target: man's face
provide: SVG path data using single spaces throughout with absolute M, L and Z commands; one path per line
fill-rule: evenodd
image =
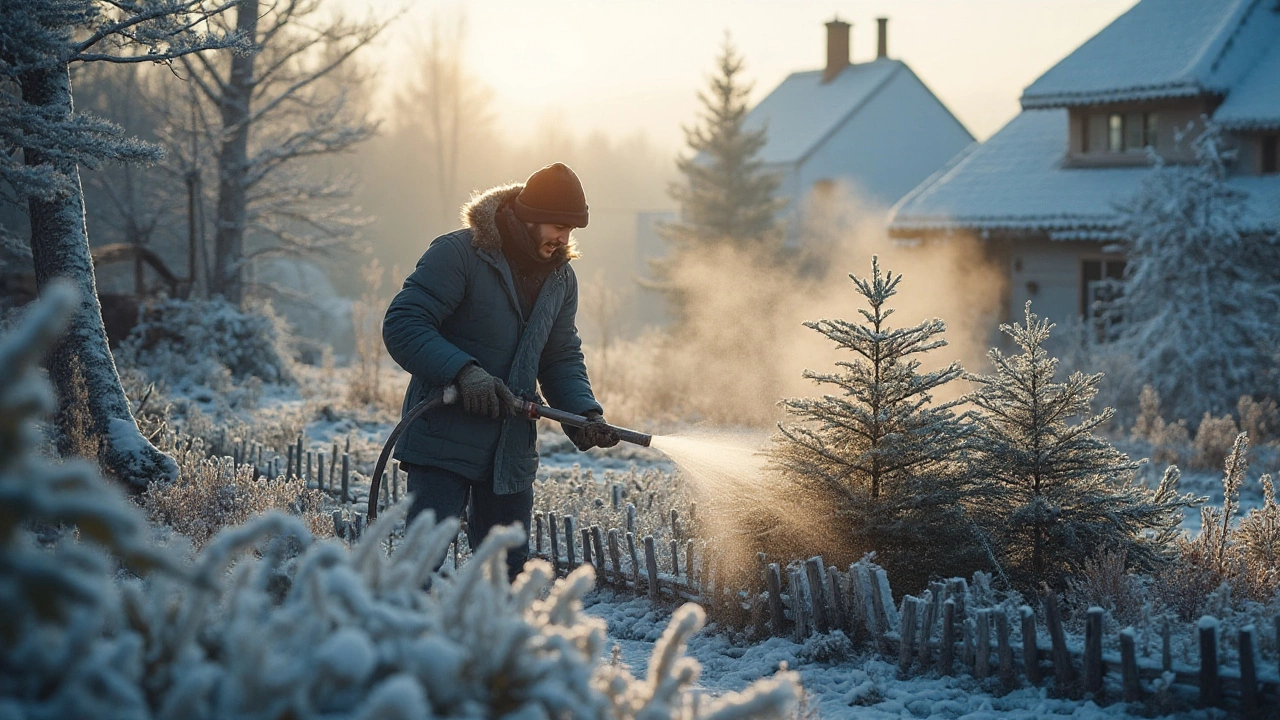
M 568 243 L 574 226 L 568 225 L 546 224 L 535 224 L 531 230 L 531 234 L 536 240 L 538 256 L 544 260 L 550 260 L 560 248 Z

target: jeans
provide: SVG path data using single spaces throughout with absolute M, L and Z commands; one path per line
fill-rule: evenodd
M 466 510 L 468 540 L 472 548 L 476 548 L 494 526 L 520 523 L 526 532 L 526 543 L 507 551 L 508 579 L 514 579 L 522 569 L 529 556 L 528 531 L 532 524 L 533 488 L 517 493 L 499 496 L 493 492 L 491 474 L 486 472 L 484 481 L 473 481 L 460 474 L 435 467 L 401 463 L 401 468 L 407 472 L 407 490 L 414 495 L 408 517 L 409 523 L 422 511 L 432 509 L 438 521 L 448 517 L 461 518 Z

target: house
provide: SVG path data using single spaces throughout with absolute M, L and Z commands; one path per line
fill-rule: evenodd
M 1152 169 L 1151 149 L 1170 162 L 1192 161 L 1189 141 L 1208 118 L 1219 125 L 1238 152 L 1227 182 L 1249 194 L 1244 230 L 1252 235 L 1280 229 L 1280 176 L 1277 172 L 1277 140 L 1280 136 L 1280 3 L 1276 0 L 1143 0 L 1026 87 L 1021 97 L 1022 112 L 988 140 L 965 151 L 902 199 L 891 212 L 889 232 L 894 239 L 927 243 L 960 236 L 979 237 L 991 260 L 1003 266 L 1008 282 L 1003 291 L 1002 320 L 1019 319 L 1028 299 L 1037 313 L 1059 323 L 1086 319 L 1106 286 L 1099 281 L 1122 276 L 1125 260 L 1116 241 L 1122 238 L 1117 206 L 1133 193 Z
M 857 195 L 862 201 L 887 209 L 975 140 L 969 132 L 902 60 L 889 58 L 887 46 L 887 18 L 879 18 L 876 59 L 860 63 L 850 63 L 850 24 L 837 19 L 826 23 L 826 67 L 793 73 L 749 112 L 744 124 L 748 130 L 766 129 L 766 142 L 758 156 L 767 169 L 777 172 L 782 180 L 778 195 L 788 200 L 785 221 L 789 239 L 796 241 L 803 226 L 806 204 L 813 199 L 821 200 L 838 189 Z

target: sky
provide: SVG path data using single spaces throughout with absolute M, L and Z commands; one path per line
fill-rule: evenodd
M 826 22 L 836 17 L 852 24 L 852 61 L 872 60 L 876 47 L 876 17 L 888 17 L 888 55 L 906 62 L 979 140 L 986 139 L 1017 113 L 1021 89 L 1134 4 L 1132 0 L 586 0 L 402 0 L 405 13 L 364 57 L 377 67 L 382 102 L 412 76 L 414 48 L 421 47 L 432 17 L 466 14 L 465 63 L 470 73 L 493 90 L 497 120 L 510 135 L 526 139 L 549 122 L 583 133 L 600 132 L 618 139 L 642 134 L 660 149 L 677 151 L 683 146 L 682 126 L 695 123 L 699 107 L 697 93 L 706 86 L 727 31 L 746 63 L 744 75 L 753 85 L 750 101 L 755 104 L 792 72 L 817 69 L 825 65 Z M 389 0 L 335 0 L 350 13 L 385 15 L 393 5 Z

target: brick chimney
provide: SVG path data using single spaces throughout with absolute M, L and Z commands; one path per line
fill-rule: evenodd
M 887 28 L 888 18 L 884 17 L 877 18 L 878 28 L 877 59 L 888 58 L 887 49 Z
M 827 63 L 823 75 L 822 82 L 826 83 L 832 80 L 846 67 L 850 64 L 850 31 L 851 25 L 836 18 L 825 24 L 827 29 Z

